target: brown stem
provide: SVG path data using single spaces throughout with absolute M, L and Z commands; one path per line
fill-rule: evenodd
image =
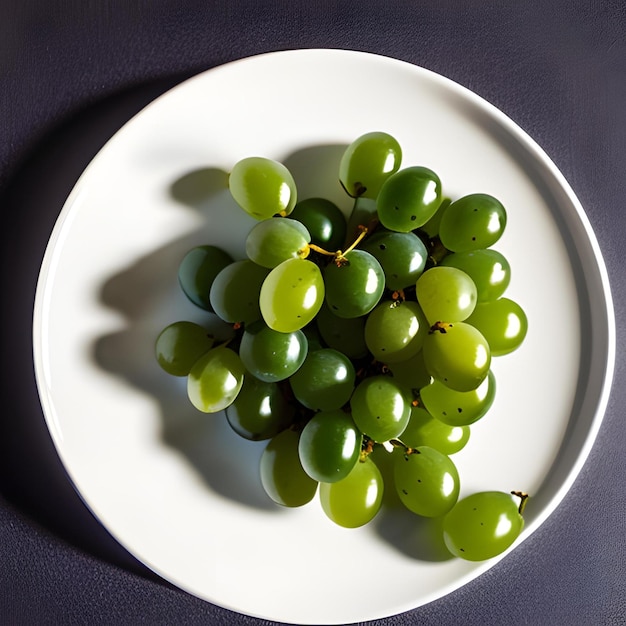
M 364 437 L 359 459 L 363 463 L 367 457 L 373 452 L 375 445 L 375 441 L 367 437 Z
M 522 515 L 529 497 L 529 494 L 519 491 L 511 491 L 511 494 L 516 496 L 520 498 L 520 503 L 518 509 L 519 514 Z
M 435 332 L 439 332 L 446 335 L 448 329 L 454 325 L 450 323 L 439 321 L 433 324 L 429 330 L 429 334 L 433 334 Z

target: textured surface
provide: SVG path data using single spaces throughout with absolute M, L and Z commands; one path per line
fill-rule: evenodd
M 0 126 L 1 294 L 2 409 L 0 423 L 0 623 L 15 624 L 173 624 L 258 624 L 259 620 L 237 615 L 196 599 L 165 584 L 130 557 L 89 514 L 67 480 L 48 435 L 37 396 L 32 368 L 30 328 L 36 278 L 49 234 L 66 196 L 84 167 L 112 133 L 153 98 L 186 77 L 230 60 L 273 50 L 306 47 L 352 48 L 390 56 L 429 68 L 468 87 L 501 109 L 534 138 L 561 169 L 585 208 L 603 251 L 613 288 L 618 332 L 616 380 L 604 423 L 585 467 L 564 502 L 544 525 L 509 558 L 461 590 L 418 610 L 377 622 L 382 625 L 427 624 L 626 624 L 626 446 L 623 330 L 626 318 L 626 264 L 623 253 L 626 228 L 622 215 L 626 183 L 626 8 L 622 0 L 530 1 L 522 3 L 441 1 L 253 1 L 231 3 L 153 0 L 125 2 L 10 0 L 0 3 Z M 533 411 L 532 388 L 521 390 Z M 368 85 L 355 85 L 355 97 L 367 92 Z

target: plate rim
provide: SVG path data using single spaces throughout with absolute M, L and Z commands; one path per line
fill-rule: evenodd
M 100 156 L 122 132 L 138 118 L 173 92 L 183 89 L 191 82 L 201 80 L 207 75 L 228 70 L 232 67 L 277 56 L 306 54 L 351 55 L 409 67 L 413 72 L 422 73 L 445 88 L 451 88 L 496 119 L 541 165 L 565 195 L 575 212 L 585 236 L 585 241 L 590 247 L 595 265 L 593 271 L 599 275 L 599 290 L 602 294 L 602 310 L 606 315 L 601 353 L 604 355 L 602 381 L 593 417 L 577 456 L 560 488 L 536 518 L 531 528 L 525 530 L 523 540 L 537 530 L 554 512 L 578 477 L 596 440 L 606 412 L 614 379 L 616 354 L 616 320 L 609 276 L 602 252 L 591 222 L 575 192 L 555 163 L 538 143 L 505 113 L 483 97 L 457 82 L 437 72 L 408 61 L 370 52 L 332 48 L 305 48 L 265 52 L 229 61 L 202 71 L 182 81 L 155 98 L 138 112 L 131 116 L 100 148 L 84 169 L 65 200 L 56 220 L 46 246 L 36 285 L 32 325 L 33 357 L 37 390 L 47 427 L 70 484 L 97 520 L 101 521 L 100 517 L 78 487 L 66 461 L 61 432 L 55 416 L 51 393 L 47 391 L 41 352 L 45 288 L 52 271 L 52 261 L 65 225 L 82 187 L 97 164 Z M 471 572 L 449 590 L 415 606 L 399 608 L 399 612 L 422 606 L 447 595 L 480 576 L 494 565 L 491 560 Z M 183 587 L 141 558 L 105 525 L 108 532 L 132 555 L 165 580 L 169 580 L 182 589 Z M 227 606 L 214 600 L 204 600 L 233 611 L 242 612 L 240 608 Z M 270 616 L 254 615 L 262 619 L 276 619 Z M 599 338 L 594 337 L 596 345 Z

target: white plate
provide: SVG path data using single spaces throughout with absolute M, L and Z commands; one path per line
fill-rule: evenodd
M 560 502 L 582 466 L 602 420 L 612 378 L 615 330 L 609 287 L 601 255 L 586 216 L 566 181 L 538 146 L 502 113 L 459 85 L 414 65 L 368 54 L 334 50 L 300 50 L 261 55 L 204 72 L 160 97 L 120 130 L 89 165 L 62 210 L 46 252 L 36 296 L 34 324 L 34 357 L 41 400 L 52 437 L 75 488 L 102 523 L 130 552 L 169 581 L 206 600 L 243 613 L 286 622 L 323 624 L 353 622 L 393 615 L 442 597 L 490 568 L 498 559 L 476 564 L 444 558 L 429 538 L 432 529 L 409 515 L 385 513 L 364 529 L 344 530 L 326 519 L 317 500 L 299 510 L 284 510 L 268 502 L 258 481 L 257 466 L 263 444 L 245 442 L 230 432 L 223 417 L 201 415 L 187 403 L 183 382 L 166 376 L 153 361 L 153 340 L 166 324 L 181 319 L 201 320 L 203 314 L 186 301 L 177 287 L 177 262 L 194 244 L 217 243 L 239 257 L 243 254 L 243 237 L 253 222 L 229 200 L 225 174 L 239 158 L 259 154 L 283 161 L 293 170 L 301 196 L 326 195 L 347 211 L 350 206 L 337 181 L 337 165 L 343 147 L 365 131 L 384 130 L 397 137 L 404 149 L 404 165 L 423 164 L 438 172 L 449 197 L 482 191 L 500 198 L 508 210 L 508 230 L 496 247 L 510 260 L 514 274 L 507 294 L 524 306 L 531 326 L 524 345 L 515 353 L 494 360 L 499 393 L 492 411 L 473 427 L 469 445 L 455 457 L 465 494 L 480 489 L 523 490 L 531 494 L 522 541 L 539 526 Z

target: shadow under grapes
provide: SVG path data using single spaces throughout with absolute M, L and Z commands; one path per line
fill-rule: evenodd
M 207 487 L 220 495 L 251 507 L 279 514 L 284 510 L 272 502 L 262 488 L 259 475 L 259 460 L 267 442 L 246 441 L 232 430 L 223 414 L 204 414 L 197 410 L 187 399 L 185 378 L 172 377 L 159 369 L 154 357 L 154 341 L 166 324 L 185 319 L 209 328 L 218 341 L 228 339 L 233 329 L 213 314 L 196 307 L 187 300 L 175 280 L 165 280 L 192 247 L 205 244 L 218 245 L 236 259 L 245 257 L 245 235 L 256 222 L 236 205 L 228 189 L 228 173 L 218 168 L 204 167 L 186 173 L 168 185 L 167 194 L 178 205 L 196 211 L 201 219 L 198 229 L 155 250 L 118 274 L 111 276 L 101 288 L 100 296 L 103 304 L 125 316 L 126 326 L 122 331 L 100 337 L 94 345 L 94 357 L 99 366 L 156 399 L 159 406 L 161 440 L 165 445 L 178 452 L 203 479 Z M 393 482 L 388 478 L 383 508 L 370 525 L 371 531 L 394 549 L 413 559 L 436 562 L 452 558 L 442 541 L 441 520 L 421 518 L 405 509 L 393 491 Z M 334 202 L 348 215 L 353 202 L 341 187 L 337 175 L 344 144 L 304 148 L 281 159 L 296 181 L 299 199 L 323 197 Z M 389 470 L 385 456 L 379 460 L 383 477 Z
M 122 272 L 110 277 L 100 290 L 102 304 L 124 315 L 126 323 L 124 330 L 99 337 L 94 346 L 94 358 L 101 368 L 118 376 L 158 401 L 162 442 L 181 453 L 211 489 L 224 496 L 254 507 L 272 510 L 271 503 L 262 491 L 258 478 L 259 446 L 242 440 L 230 432 L 223 415 L 209 415 L 199 412 L 187 399 L 185 380 L 169 376 L 155 364 L 154 343 L 160 331 L 159 320 L 173 308 L 186 317 L 203 324 L 220 340 L 227 339 L 229 330 L 214 314 L 202 311 L 185 310 L 181 300 L 185 299 L 177 284 L 163 278 L 172 275 L 171 268 L 177 268 L 185 253 L 208 235 L 204 229 L 177 239 L 145 256 Z M 222 199 L 228 199 L 227 173 L 212 167 L 191 172 L 171 184 L 169 191 L 173 199 L 198 210 L 208 225 L 221 222 L 224 212 L 231 212 L 236 220 L 239 212 Z M 231 250 L 236 245 L 231 233 L 220 233 L 220 243 Z M 215 235 L 206 242 L 215 242 Z
M 256 222 L 236 205 L 228 189 L 228 173 L 216 168 L 207 167 L 194 170 L 169 183 L 166 192 L 174 202 L 197 211 L 202 221 L 198 229 L 155 250 L 121 272 L 110 277 L 101 287 L 100 299 L 105 306 L 123 315 L 125 322 L 124 330 L 98 337 L 93 347 L 93 356 L 99 367 L 115 375 L 158 401 L 162 443 L 180 453 L 213 491 L 245 505 L 273 512 L 282 511 L 267 496 L 261 487 L 258 465 L 265 443 L 245 441 L 231 429 L 223 414 L 204 414 L 191 405 L 187 397 L 185 380 L 169 376 L 157 366 L 154 356 L 154 341 L 165 325 L 184 319 L 202 324 L 212 332 L 218 341 L 227 339 L 233 330 L 213 314 L 196 307 L 188 301 L 175 281 L 165 280 L 192 247 L 205 244 L 218 245 L 235 258 L 243 258 L 245 251 L 245 235 Z M 283 160 L 294 176 L 300 197 L 328 196 L 328 190 L 335 184 L 335 197 L 342 193 L 336 176 L 339 160 L 346 146 L 314 146 L 292 154 Z

